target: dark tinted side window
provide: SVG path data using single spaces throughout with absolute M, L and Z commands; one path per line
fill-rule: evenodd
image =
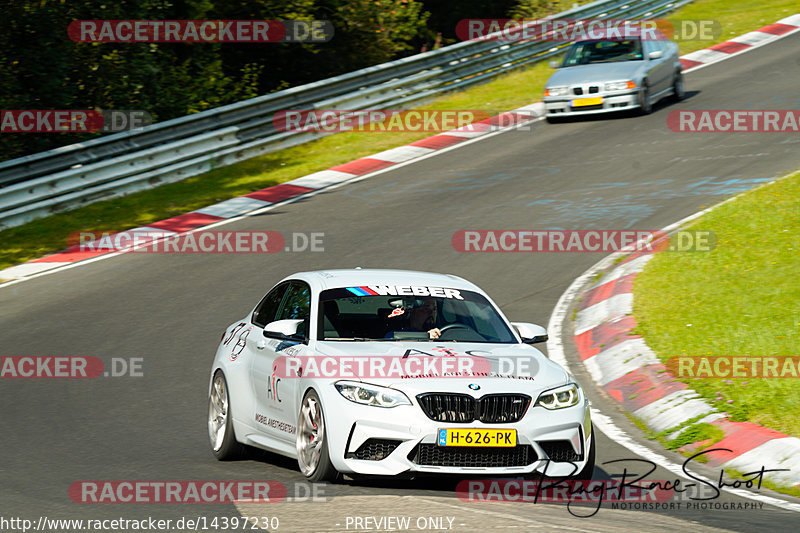
M 276 320 L 291 319 L 301 319 L 305 322 L 298 331 L 300 335 L 307 336 L 310 314 L 311 291 L 309 286 L 302 282 L 295 281 L 291 283 L 289 289 L 278 314 Z
M 284 282 L 272 289 L 262 300 L 256 308 L 253 314 L 252 321 L 255 325 L 262 328 L 274 320 L 284 295 L 289 285 L 289 282 Z

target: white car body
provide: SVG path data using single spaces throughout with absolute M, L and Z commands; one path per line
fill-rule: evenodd
M 484 292 L 471 283 L 457 276 L 398 270 L 356 269 L 297 273 L 282 280 L 276 287 L 288 281 L 310 289 L 310 326 L 303 343 L 265 337 L 263 318 L 254 316 L 259 307 L 226 329 L 212 364 L 211 377 L 224 372 L 230 403 L 229 410 L 236 442 L 298 458 L 297 441 L 301 401 L 310 389 L 317 392 L 324 413 L 329 460 L 338 473 L 380 475 L 427 472 L 432 473 L 509 475 L 546 471 L 549 476 L 572 475 L 594 461 L 589 403 L 580 387 L 577 405 L 550 410 L 535 403 L 542 392 L 574 383 L 572 377 L 560 366 L 523 341 L 518 332 L 532 325 L 518 324 L 516 330 Z M 439 340 L 411 341 L 407 340 L 357 341 L 322 340 L 320 293 L 329 289 L 378 285 L 438 287 L 459 291 L 471 291 L 485 297 L 514 336 L 513 343 L 495 343 Z M 273 371 L 279 357 L 370 356 L 402 357 L 408 350 L 442 357 L 441 350 L 471 356 L 479 354 L 495 364 L 500 357 L 508 361 L 527 360 L 536 371 L 533 381 L 508 377 L 381 379 L 347 379 L 400 390 L 410 400 L 410 404 L 385 407 L 355 403 L 338 391 L 334 384 L 343 379 L 314 377 L 280 378 Z M 489 395 L 517 394 L 531 397 L 522 418 L 512 423 L 485 423 L 477 420 L 466 423 L 450 423 L 431 419 L 423 409 L 418 396 L 425 393 L 462 394 L 477 399 Z M 436 445 L 438 432 L 441 428 L 516 429 L 516 448 L 459 448 L 464 457 L 455 461 L 455 453 Z M 547 447 L 560 450 L 562 462 L 548 461 Z M 484 405 L 498 405 L 494 397 Z

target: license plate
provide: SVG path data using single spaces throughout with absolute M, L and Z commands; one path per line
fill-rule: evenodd
M 571 105 L 573 107 L 577 107 L 598 105 L 602 104 L 604 98 L 600 97 L 593 98 L 588 98 L 572 100 Z
M 437 444 L 440 446 L 467 446 L 490 447 L 512 447 L 516 446 L 516 429 L 447 429 L 441 428 L 438 432 Z

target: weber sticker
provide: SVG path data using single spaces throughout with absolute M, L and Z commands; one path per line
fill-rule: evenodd
M 438 287 L 420 286 L 373 285 L 369 286 L 347 287 L 347 290 L 358 296 L 374 296 L 378 295 L 405 296 L 425 296 L 449 298 L 453 298 L 463 300 L 459 290 Z

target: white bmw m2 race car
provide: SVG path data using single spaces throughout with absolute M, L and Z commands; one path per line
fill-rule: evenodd
M 510 323 L 482 289 L 457 276 L 400 270 L 353 269 L 296 273 L 276 284 L 246 317 L 229 326 L 222 335 L 210 375 L 208 425 L 212 453 L 220 460 L 234 458 L 248 445 L 296 458 L 303 474 L 311 481 L 333 481 L 341 475 L 414 475 L 423 473 L 570 476 L 581 480 L 592 477 L 595 449 L 588 401 L 582 389 L 564 369 L 530 345 L 548 340 L 543 327 L 525 323 Z

